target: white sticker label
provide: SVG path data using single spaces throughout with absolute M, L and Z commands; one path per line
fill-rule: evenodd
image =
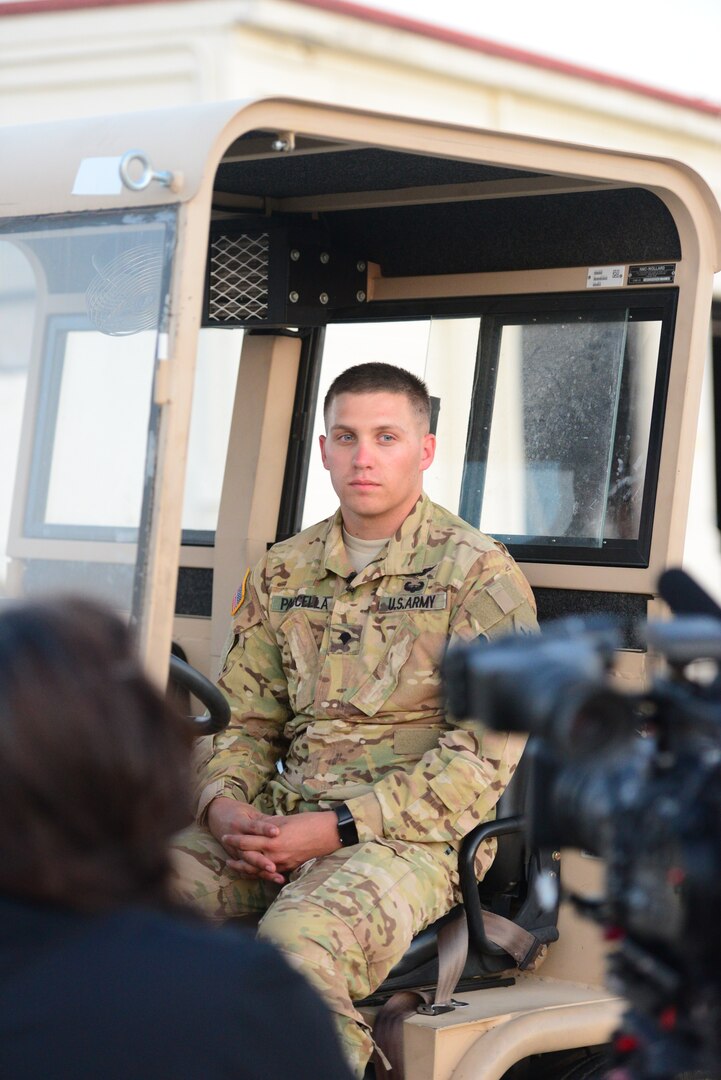
M 625 268 L 624 264 L 619 266 L 612 266 L 590 267 L 587 273 L 587 288 L 606 288 L 623 286 L 624 282 Z
M 119 169 L 121 157 L 97 157 L 83 159 L 79 166 L 72 191 L 72 195 L 110 195 L 121 194 L 122 184 Z

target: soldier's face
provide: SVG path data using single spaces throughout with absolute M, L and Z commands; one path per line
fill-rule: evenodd
M 422 490 L 422 474 L 432 463 L 435 450 L 435 437 L 427 432 L 424 422 L 406 395 L 401 393 L 341 393 L 332 401 L 326 418 L 327 434 L 320 437 L 322 459 L 340 501 L 345 527 L 351 534 L 364 539 L 389 537 L 394 533 L 413 507 Z

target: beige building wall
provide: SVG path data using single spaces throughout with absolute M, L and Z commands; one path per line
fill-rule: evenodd
M 13 124 L 222 99 L 284 94 L 351 105 L 681 159 L 703 175 L 721 203 L 721 109 L 683 103 L 677 97 L 577 73 L 543 60 L 523 62 L 501 48 L 499 56 L 476 46 L 455 44 L 435 36 L 397 30 L 381 21 L 350 17 L 308 0 L 189 0 L 94 7 L 82 0 L 53 4 L 39 2 L 32 13 L 22 14 L 22 4 L 0 4 L 0 123 Z M 707 379 L 701 418 L 687 544 L 687 566 L 721 601 L 721 554 L 714 517 L 713 446 L 710 383 Z

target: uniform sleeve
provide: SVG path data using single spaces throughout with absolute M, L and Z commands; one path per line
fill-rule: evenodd
M 494 817 L 496 803 L 507 785 L 520 758 L 527 736 L 491 731 L 470 720 L 447 717 L 450 728 L 440 737 L 438 747 L 428 751 L 411 770 L 391 770 L 374 784 L 373 791 L 348 801 L 361 841 L 381 836 L 412 842 L 449 842 L 456 845 L 474 826 Z M 491 640 L 511 632 L 532 633 L 537 630 L 535 603 L 525 578 L 506 552 L 487 553 L 477 562 L 457 593 L 451 615 L 449 645 L 482 637 Z
M 199 740 L 195 753 L 197 776 L 197 819 L 202 822 L 211 799 L 221 795 L 251 803 L 274 772 L 277 760 L 285 755 L 288 743 L 283 734 L 284 726 L 290 714 L 286 678 L 283 670 L 280 651 L 266 616 L 267 607 L 262 566 L 252 573 L 244 601 L 234 617 L 218 684 L 230 703 L 231 717 L 228 727 L 222 732 Z

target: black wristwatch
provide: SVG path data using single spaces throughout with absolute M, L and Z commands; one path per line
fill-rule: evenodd
M 359 843 L 359 839 L 355 821 L 351 812 L 345 803 L 342 803 L 333 809 L 337 819 L 337 827 L 341 846 L 346 847 L 352 846 Z

